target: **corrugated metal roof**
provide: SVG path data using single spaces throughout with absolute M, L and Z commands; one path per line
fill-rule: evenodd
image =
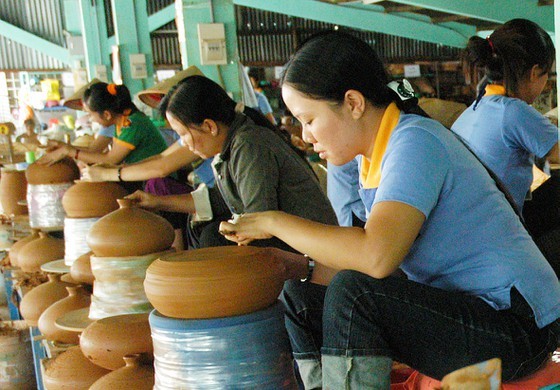
M 62 0 L 0 0 L 0 19 L 61 46 L 66 47 L 63 29 Z M 47 56 L 0 35 L 0 69 L 59 69 L 68 67 L 63 63 Z

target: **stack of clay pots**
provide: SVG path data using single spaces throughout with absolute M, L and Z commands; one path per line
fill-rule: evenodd
M 79 179 L 79 170 L 73 159 L 66 158 L 52 165 L 47 165 L 36 163 L 29 165 L 26 171 L 26 176 L 28 184 L 27 189 L 27 201 L 29 212 L 30 226 L 34 228 L 42 228 L 48 230 L 63 230 L 65 214 L 62 204 L 62 198 L 65 192 L 74 184 L 74 180 Z
M 147 271 L 144 285 L 147 297 L 156 309 L 149 315 L 154 347 L 155 389 L 209 387 L 297 389 L 291 364 L 289 343 L 285 329 L 281 304 L 277 300 L 283 286 L 285 272 L 281 261 L 275 257 L 272 249 L 243 246 L 227 246 L 185 251 L 161 257 L 152 263 Z
M 102 217 L 118 208 L 117 199 L 124 197 L 127 193 L 125 189 L 117 183 L 111 182 L 98 182 L 76 181 L 65 193 L 62 199 L 62 205 L 65 211 L 66 216 L 64 220 L 64 234 L 66 245 L 66 250 L 64 258 L 65 265 L 71 267 L 75 260 L 91 251 L 86 241 L 87 234 L 92 226 L 96 222 Z
M 171 224 L 158 215 L 134 206 L 130 199 L 118 199 L 120 208 L 98 220 L 91 228 L 87 236 L 87 243 L 94 253 L 90 258 L 92 272 L 95 278 L 92 301 L 89 316 L 92 320 L 121 314 L 144 313 L 149 312 L 152 308 L 144 292 L 143 284 L 146 270 L 150 264 L 164 252 L 169 251 L 174 240 L 174 230 Z

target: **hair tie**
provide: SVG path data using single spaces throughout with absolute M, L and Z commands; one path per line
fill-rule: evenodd
M 410 99 L 415 98 L 414 90 L 412 86 L 408 80 L 404 79 L 400 81 L 392 81 L 386 85 L 387 87 L 394 91 L 399 97 L 403 102 Z
M 116 96 L 117 94 L 117 85 L 113 83 L 107 85 L 107 90 L 111 95 Z
M 237 113 L 243 113 L 245 109 L 245 106 L 243 102 L 238 102 L 235 107 L 234 111 Z
M 488 43 L 491 49 L 492 54 L 495 55 L 496 55 L 496 51 L 493 43 L 490 38 L 490 36 L 488 36 L 487 35 L 486 40 Z

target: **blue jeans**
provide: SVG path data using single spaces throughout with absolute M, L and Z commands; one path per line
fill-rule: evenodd
M 439 379 L 451 371 L 495 357 L 502 358 L 503 381 L 511 381 L 528 375 L 539 369 L 558 345 L 558 336 L 551 326 L 540 329 L 536 326 L 531 309 L 516 289 L 512 289 L 512 308 L 498 311 L 479 298 L 459 292 L 451 292 L 424 285 L 402 278 L 392 277 L 376 279 L 355 271 L 341 271 L 327 287 L 291 280 L 284 285 L 283 300 L 286 306 L 286 325 L 296 359 L 319 359 L 321 354 L 339 356 L 385 356 L 406 364 L 429 376 Z

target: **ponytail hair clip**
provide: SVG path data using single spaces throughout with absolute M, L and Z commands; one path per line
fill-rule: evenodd
M 117 85 L 113 83 L 107 85 L 107 90 L 112 96 L 116 96 L 117 94 Z

